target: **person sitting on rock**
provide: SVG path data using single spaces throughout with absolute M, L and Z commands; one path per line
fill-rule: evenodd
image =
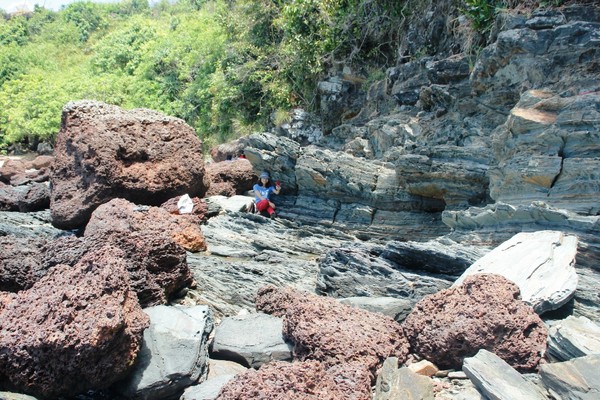
M 257 211 L 264 215 L 266 213 L 271 218 L 276 218 L 275 205 L 270 199 L 270 193 L 279 194 L 281 187 L 278 181 L 274 187 L 271 183 L 269 172 L 264 171 L 260 174 L 258 183 L 255 184 L 253 188 L 255 195 L 255 206 Z

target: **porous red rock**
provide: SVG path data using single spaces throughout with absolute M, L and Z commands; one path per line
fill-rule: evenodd
M 125 260 L 131 286 L 137 295 L 140 303 L 143 308 L 161 304 L 166 304 L 169 298 L 178 291 L 193 284 L 193 279 L 187 263 L 185 250 L 175 243 L 170 238 L 158 235 L 154 232 L 132 232 L 119 235 L 94 236 L 79 238 L 73 236 L 49 241 L 42 249 L 42 265 L 47 269 L 59 264 L 75 265 L 86 254 L 99 248 L 108 243 L 114 246 L 120 257 Z
M 200 227 L 198 217 L 192 214 L 176 215 L 170 213 L 162 207 L 141 207 L 123 199 L 114 199 L 109 202 L 98 207 L 93 214 L 85 230 L 84 236 L 100 235 L 100 236 L 128 234 L 134 232 L 153 232 L 156 236 L 170 238 L 185 249 L 191 251 L 201 251 L 206 250 L 206 243 Z
M 530 306 L 519 300 L 519 287 L 500 275 L 490 274 L 478 274 L 466 278 L 462 284 L 425 297 L 418 302 L 403 324 L 404 331 L 411 345 L 411 351 L 443 368 L 461 369 L 464 358 L 473 356 L 482 348 L 494 353 L 519 371 L 530 371 L 536 368 L 546 348 L 547 330 L 543 322 Z
M 273 362 L 265 365 L 257 371 L 252 369 L 238 375 L 225 385 L 217 397 L 218 400 L 371 400 L 371 389 L 369 373 L 365 366 L 358 363 L 337 365 L 329 368 L 316 360 L 309 361 L 288 363 L 284 362 Z
M 258 179 L 257 175 L 254 173 L 252 165 L 247 159 L 237 159 L 230 161 L 225 161 L 208 164 L 206 167 L 205 181 L 208 187 L 206 195 L 209 196 L 217 195 L 232 196 L 238 194 L 244 194 L 246 191 L 251 190 Z
M 191 196 L 202 196 L 205 191 L 204 182 L 204 163 L 202 153 L 202 144 L 192 128 L 180 119 L 166 116 L 160 113 L 146 109 L 124 110 L 115 106 L 93 101 L 69 102 L 63 109 L 61 129 L 57 136 L 54 155 L 55 160 L 51 177 L 52 186 L 51 211 L 54 225 L 59 228 L 68 229 L 81 227 L 86 224 L 95 208 L 113 198 L 125 198 L 138 204 L 158 205 L 175 196 L 187 193 Z
M 134 360 L 142 342 L 143 331 L 149 324 L 149 319 L 140 307 L 135 295 L 130 289 L 124 260 L 114 256 L 116 249 L 107 246 L 88 254 L 74 266 L 58 265 L 52 269 L 30 289 L 13 295 L 0 298 L 4 306 L 0 308 L 0 369 L 9 389 L 43 398 L 55 398 L 61 396 L 71 396 L 93 388 L 103 388 L 124 377 Z
M 397 357 L 402 363 L 408 355 L 409 345 L 399 324 L 390 317 L 345 305 L 334 299 L 296 291 L 290 288 L 277 288 L 268 285 L 259 290 L 256 300 L 256 308 L 261 311 L 284 317 L 283 326 L 283 335 L 295 344 L 293 353 L 296 360 L 318 360 L 329 366 L 353 362 L 361 363 L 374 375 L 377 369 L 387 357 Z

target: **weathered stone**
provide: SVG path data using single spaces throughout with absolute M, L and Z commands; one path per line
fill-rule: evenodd
M 34 238 L 20 238 L 9 236 L 0 236 L 0 291 L 16 292 L 20 290 L 28 289 L 47 272 L 47 268 L 42 265 L 42 253 L 40 249 L 46 243 L 46 239 Z
M 415 303 L 414 301 L 407 299 L 402 299 L 390 297 L 350 297 L 346 298 L 340 298 L 339 301 L 343 304 L 345 304 L 372 312 L 378 312 L 392 318 L 398 322 L 402 322 L 410 313 Z
M 127 379 L 115 385 L 113 389 L 129 398 L 136 398 L 152 400 L 159 400 L 177 397 L 182 390 L 199 380 L 205 380 L 208 370 L 208 336 L 213 328 L 213 317 L 208 306 L 180 307 L 154 306 L 143 311 L 150 317 L 150 327 L 144 331 L 144 341 L 137 359 L 132 368 L 132 372 Z
M 597 288 L 600 284 L 600 276 L 597 271 L 600 265 L 600 216 L 584 216 L 565 210 L 553 208 L 542 202 L 535 202 L 527 206 L 514 206 L 503 203 L 498 203 L 480 208 L 473 207 L 462 211 L 448 211 L 443 213 L 443 221 L 454 230 L 448 236 L 453 240 L 459 242 L 466 246 L 474 246 L 491 250 L 520 232 L 547 230 L 561 231 L 565 234 L 578 236 L 579 241 L 577 252 L 576 269 L 579 279 L 578 286 L 573 299 L 572 314 L 585 316 L 593 320 L 600 320 L 600 308 L 596 307 L 600 298 Z
M 68 235 L 71 233 L 60 230 L 52 226 L 51 222 L 51 218 L 49 210 L 26 213 L 20 213 L 0 211 L 0 236 L 10 236 L 22 238 L 27 237 L 52 238 Z
M 319 260 L 319 272 L 317 289 L 318 293 L 325 294 L 335 297 L 351 297 L 356 296 L 379 297 L 392 297 L 409 300 L 414 304 L 424 296 L 435 293 L 450 286 L 450 281 L 435 276 L 424 272 L 418 272 L 395 261 L 404 262 L 405 260 L 394 252 L 395 243 L 390 243 L 390 248 L 376 245 L 351 243 L 328 251 Z M 410 262 L 410 257 L 406 261 Z
M 205 240 L 199 225 L 198 217 L 193 214 L 174 215 L 161 207 L 141 207 L 121 198 L 110 201 L 98 207 L 91 216 L 90 220 L 85 230 L 84 236 L 109 236 L 142 231 L 153 232 L 158 237 L 169 238 L 187 250 L 193 252 L 206 250 Z
M 254 202 L 254 197 L 238 195 L 235 195 L 231 197 L 227 197 L 218 195 L 206 198 L 207 203 L 217 204 L 220 209 L 226 212 L 246 212 L 250 210 Z
M 0 311 L 0 369 L 11 386 L 22 392 L 46 398 L 74 395 L 93 388 L 103 388 L 124 377 L 136 356 L 142 340 L 142 332 L 148 325 L 148 319 L 141 310 L 134 292 L 130 290 L 124 261 L 113 256 L 116 249 L 105 247 L 100 250 L 89 254 L 73 267 L 62 265 L 55 267 L 31 288 L 12 296 Z
M 517 284 L 520 290 L 522 300 L 533 307 L 538 314 L 557 309 L 563 305 L 573 296 L 577 286 L 578 278 L 574 267 L 577 250 L 577 237 L 554 231 L 538 231 L 531 233 L 519 233 L 475 262 L 457 279 L 454 285 L 459 285 L 468 276 L 480 273 L 498 274 Z
M 394 357 L 386 359 L 380 372 L 377 378 L 373 400 L 413 399 L 432 400 L 434 399 L 433 385 L 430 379 L 417 373 L 406 367 L 398 368 L 398 359 Z
M 235 375 L 222 375 L 214 378 L 210 378 L 199 384 L 190 386 L 185 389 L 179 400 L 213 400 L 217 398 L 219 393 L 228 382 L 235 378 Z
M 154 111 L 142 109 L 127 111 L 115 106 L 93 101 L 69 102 L 63 109 L 61 130 L 56 138 L 55 161 L 51 178 L 52 186 L 51 208 L 54 225 L 61 228 L 78 228 L 86 224 L 95 208 L 113 198 L 120 197 L 141 204 L 158 205 L 173 197 L 186 193 L 193 197 L 204 194 L 204 163 L 202 159 L 202 144 L 192 128 L 179 119 L 169 117 Z
M 550 327 L 549 331 L 548 346 L 548 352 L 551 357 L 560 361 L 566 361 L 575 358 L 593 354 L 600 354 L 600 326 L 584 317 L 577 317 L 569 316 L 565 320 L 559 321 Z
M 259 289 L 256 300 L 256 310 L 284 316 L 283 331 L 284 337 L 294 343 L 294 358 L 301 360 L 318 360 L 330 366 L 342 363 L 358 362 L 366 367 L 374 375 L 376 370 L 387 357 L 394 356 L 404 361 L 408 354 L 408 345 L 401 328 L 393 319 L 382 315 L 346 306 L 333 299 L 296 291 L 290 288 L 278 289 L 272 286 Z
M 362 365 L 354 363 L 350 364 L 343 363 L 329 368 L 319 361 L 311 360 L 307 361 L 289 363 L 283 362 L 274 362 L 266 365 L 257 371 L 251 370 L 237 376 L 226 384 L 217 397 L 218 400 L 251 400 L 259 398 L 270 399 L 303 400 L 309 399 L 330 400 L 371 400 L 370 378 L 367 369 Z
M 547 330 L 539 317 L 531 307 L 518 300 L 519 291 L 517 286 L 500 275 L 486 274 L 478 274 L 466 278 L 461 285 L 427 296 L 419 302 L 403 323 L 404 331 L 411 345 L 411 351 L 443 368 L 460 369 L 464 358 L 473 356 L 481 349 L 486 349 L 496 354 L 515 368 L 521 371 L 531 370 L 536 367 L 546 349 Z
M 548 398 L 539 391 L 535 385 L 528 381 L 501 358 L 483 348 L 474 356 L 464 360 L 463 370 L 478 389 L 482 393 L 488 398 L 493 399 L 536 400 L 544 400 Z
M 540 372 L 541 381 L 554 398 L 562 399 L 585 400 L 597 398 L 600 396 L 600 378 L 597 372 L 600 367 L 600 354 L 595 354 L 587 356 L 573 359 L 569 361 L 542 365 Z
M 239 362 L 245 366 L 257 369 L 271 361 L 292 361 L 292 345 L 284 340 L 282 332 L 283 322 L 281 318 L 261 313 L 255 313 L 224 318 L 215 331 L 214 337 L 211 343 L 210 351 L 213 358 L 221 358 Z
M 79 238 L 73 236 L 50 241 L 41 249 L 42 257 L 41 264 L 45 270 L 59 264 L 75 265 L 84 255 L 109 243 L 118 249 L 119 256 L 125 260 L 131 286 L 137 295 L 138 300 L 143 307 L 166 303 L 169 298 L 179 290 L 192 284 L 193 280 L 186 262 L 186 254 L 184 250 L 167 237 L 163 237 L 153 232 L 137 231 L 139 232 L 125 232 L 110 235 L 90 236 Z
M 5 211 L 31 212 L 44 210 L 49 208 L 50 200 L 50 191 L 47 185 L 43 183 L 32 183 L 19 186 L 15 186 L 5 185 L 0 182 L 0 210 Z
M 254 173 L 252 164 L 246 159 L 236 159 L 236 160 L 211 163 L 206 166 L 205 179 L 205 183 L 208 188 L 205 195 L 210 196 L 219 195 L 230 196 L 242 194 L 251 189 L 258 179 L 257 175 Z
M 439 370 L 434 364 L 426 360 L 421 360 L 421 361 L 408 365 L 408 369 L 409 369 L 419 375 L 430 377 L 436 374 Z

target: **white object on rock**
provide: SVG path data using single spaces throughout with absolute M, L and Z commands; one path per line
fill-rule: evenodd
M 185 195 L 182 195 L 177 204 L 178 210 L 180 214 L 188 214 L 192 212 L 194 205 L 192 200 L 188 194 L 183 194 Z

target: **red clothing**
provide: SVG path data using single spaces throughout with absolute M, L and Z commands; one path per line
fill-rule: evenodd
M 272 215 L 275 210 L 270 205 L 269 200 L 265 199 L 262 200 L 256 203 L 256 208 L 259 212 L 268 211 L 266 212 L 270 215 Z

